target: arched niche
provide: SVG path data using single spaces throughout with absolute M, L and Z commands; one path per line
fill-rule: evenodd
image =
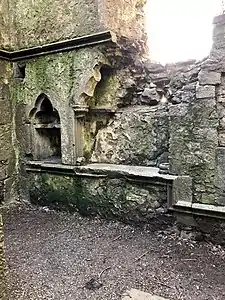
M 34 108 L 30 111 L 29 118 L 32 129 L 33 141 L 33 150 L 34 148 L 33 158 L 38 160 L 55 161 L 59 160 L 61 157 L 61 132 L 60 117 L 58 112 L 53 106 L 51 101 L 46 94 L 43 93 L 38 96 Z

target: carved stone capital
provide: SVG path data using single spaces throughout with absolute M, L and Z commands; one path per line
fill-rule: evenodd
M 88 106 L 84 105 L 76 104 L 72 106 L 73 109 L 75 114 L 75 118 L 83 118 L 89 110 Z

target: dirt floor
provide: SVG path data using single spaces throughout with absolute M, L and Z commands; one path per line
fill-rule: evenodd
M 225 300 L 225 249 L 205 241 L 199 242 L 190 239 L 187 233 L 180 233 L 174 228 L 168 228 L 163 230 L 153 231 L 148 228 L 136 228 L 116 222 L 109 222 L 97 219 L 84 218 L 76 214 L 72 215 L 40 209 L 23 208 L 10 210 L 4 213 L 5 229 L 5 245 L 7 265 L 7 277 L 11 295 L 10 300 L 36 300 L 40 299 L 69 300 L 104 300 L 121 299 L 121 295 L 128 289 L 135 288 L 174 300 L 178 299 L 193 300 Z

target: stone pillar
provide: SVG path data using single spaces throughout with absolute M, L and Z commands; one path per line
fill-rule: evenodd
M 78 104 L 79 105 L 73 105 L 73 108 L 75 116 L 75 124 L 74 122 L 75 130 L 75 162 L 80 162 L 83 160 L 83 156 L 84 138 L 84 131 L 83 133 L 84 127 L 84 118 L 87 112 L 88 112 L 88 108 L 87 106 L 83 106 Z

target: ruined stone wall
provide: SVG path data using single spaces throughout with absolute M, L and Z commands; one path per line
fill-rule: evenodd
M 10 84 L 9 91 L 15 114 L 17 156 L 22 176 L 26 180 L 26 163 L 31 160 L 52 161 L 66 167 L 91 163 L 102 163 L 141 166 L 159 167 L 161 171 L 181 176 L 190 176 L 192 180 L 192 194 L 194 203 L 224 205 L 224 144 L 225 129 L 224 122 L 224 89 L 225 82 L 223 56 L 223 42 L 222 28 L 225 23 L 223 17 L 215 20 L 214 45 L 210 56 L 200 62 L 191 61 L 167 66 L 152 63 L 143 57 L 145 38 L 142 26 L 135 27 L 141 15 L 143 1 L 131 0 L 127 2 L 117 2 L 111 7 L 109 1 L 85 3 L 92 9 L 87 10 L 83 2 L 66 2 L 59 10 L 53 2 L 34 3 L 30 1 L 10 2 L 10 7 L 17 15 L 11 14 L 11 23 L 16 33 L 12 38 L 13 49 L 22 48 L 73 37 L 110 29 L 115 31 L 120 37 L 110 42 L 93 46 L 88 46 L 65 53 L 51 54 L 22 62 L 24 70 L 24 78 L 14 77 Z M 127 182 L 116 181 L 116 177 L 107 181 L 82 179 L 82 193 L 86 192 L 86 200 L 97 197 L 99 203 L 109 191 L 110 196 L 103 200 L 110 205 L 113 193 L 110 189 L 111 185 L 122 186 L 125 194 L 129 194 L 131 187 Z M 56 195 L 62 188 L 51 179 L 36 176 L 37 188 L 32 197 L 40 199 L 39 190 L 47 187 L 50 191 L 47 195 Z M 164 200 L 165 191 L 154 188 L 150 194 L 148 186 L 140 187 L 140 195 L 150 203 L 154 193 Z M 121 200 L 119 205 L 115 200 L 109 211 L 113 211 L 115 207 L 121 205 L 119 213 L 126 215 L 122 208 L 127 199 L 119 188 L 116 193 Z M 40 121 L 40 116 L 45 110 L 52 113 L 48 120 L 57 115 L 58 119 L 49 124 Z M 57 157 L 47 155 L 57 147 L 61 148 Z M 73 189 L 78 190 L 77 182 L 72 180 Z M 103 185 L 108 188 L 96 196 L 95 191 L 102 191 Z M 134 195 L 138 188 L 132 183 Z M 98 206 L 93 199 L 92 208 Z M 14 63 L 14 70 L 21 66 Z M 21 182 L 21 194 L 24 189 Z M 57 131 L 58 136 L 51 135 Z M 68 189 L 66 184 L 62 191 Z M 43 14 L 45 8 L 48 15 Z M 160 203 L 159 209 L 165 204 Z M 78 10 L 79 17 L 75 17 Z M 132 43 L 140 39 L 139 43 Z M 44 103 L 48 103 L 44 110 Z
M 193 180 L 193 201 L 205 204 L 224 205 L 223 195 L 224 163 L 223 149 L 224 143 L 224 128 L 223 124 L 224 112 L 223 98 L 224 90 L 223 67 L 222 69 L 223 59 L 211 55 L 200 62 L 189 61 L 184 63 L 164 66 L 144 61 L 141 74 L 132 77 L 134 86 L 128 102 L 125 91 L 122 98 L 123 108 L 119 110 L 108 124 L 97 133 L 91 158 L 91 162 L 97 162 L 157 166 L 161 163 L 169 163 L 169 172 L 178 175 L 189 175 Z M 129 91 L 129 87 L 123 86 L 124 90 Z
M 114 118 L 109 122 L 107 127 L 99 130 L 96 136 L 95 144 L 90 161 L 92 162 L 105 163 L 126 164 L 148 166 L 156 166 L 159 160 L 168 153 L 168 114 L 166 108 L 161 105 L 159 107 L 143 106 L 139 105 L 134 107 L 130 106 L 122 109 L 116 113 Z

